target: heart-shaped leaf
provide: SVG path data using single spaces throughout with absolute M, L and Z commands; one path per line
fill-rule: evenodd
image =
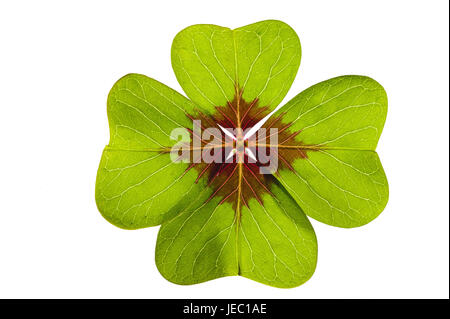
M 247 101 L 251 101 L 257 98 L 260 105 L 269 106 L 272 110 L 281 102 L 292 84 L 299 67 L 301 54 L 300 42 L 296 33 L 286 24 L 280 21 L 271 20 L 256 23 L 233 30 L 227 28 L 211 25 L 194 25 L 183 30 L 175 37 L 172 47 L 172 65 L 179 82 L 190 99 L 205 109 L 214 112 L 216 106 L 224 106 L 236 96 L 237 91 L 242 92 L 242 98 Z
M 176 213 L 194 198 L 201 186 L 194 183 L 196 176 L 195 171 L 184 173 L 189 164 L 173 162 L 168 151 L 177 142 L 169 137 L 174 129 L 191 125 L 185 112 L 193 112 L 194 106 L 192 102 L 166 86 L 150 78 L 136 74 L 130 74 L 120 79 L 113 87 L 108 97 L 108 116 L 110 128 L 110 143 L 104 149 L 97 176 L 96 191 L 96 202 L 101 213 L 110 222 L 122 228 L 133 229 L 158 225 L 166 218 L 171 216 L 170 212 Z
M 375 81 L 367 77 L 359 76 L 341 76 L 317 84 L 302 92 L 280 109 L 277 115 L 283 115 L 284 125 L 289 125 L 288 132 L 300 132 L 295 138 L 306 145 L 314 145 L 318 148 L 312 152 L 308 152 L 308 156 L 291 163 L 290 168 L 280 169 L 276 176 L 308 215 L 322 222 L 339 227 L 355 227 L 368 223 L 380 214 L 388 201 L 388 186 L 385 174 L 375 149 L 386 119 L 387 107 L 387 98 L 384 89 Z M 293 147 L 290 152 L 303 152 L 290 142 L 278 147 L 283 148 Z
M 276 287 L 295 287 L 307 281 L 314 272 L 317 258 L 317 241 L 311 225 L 298 205 L 278 184 L 274 183 L 271 188 L 273 195 L 265 194 L 262 198 L 262 204 L 253 199 L 243 207 L 238 215 L 230 203 L 220 204 L 220 198 L 205 202 L 211 193 L 207 187 L 194 203 L 176 217 L 163 224 L 159 233 L 156 249 L 156 263 L 162 275 L 170 281 L 180 284 L 193 284 L 224 276 L 239 275 Z

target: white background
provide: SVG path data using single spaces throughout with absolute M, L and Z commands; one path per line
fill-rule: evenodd
M 449 82 L 448 1 L 242 1 L 192 1 L 49 1 L 11 1 L 0 3 L 0 297 L 46 297 L 195 298 L 449 298 L 449 292 Z M 158 227 L 133 231 L 121 230 L 108 223 L 97 211 L 94 198 L 95 177 L 102 150 L 109 138 L 106 111 L 106 97 L 113 83 L 130 71 L 145 74 L 181 91 L 170 65 L 170 45 L 176 33 L 191 24 L 211 23 L 234 28 L 269 18 L 285 21 L 299 33 L 303 51 L 300 71 L 284 103 L 302 90 L 318 82 L 338 75 L 359 74 L 371 76 L 384 86 L 389 97 L 388 117 L 378 148 L 390 185 L 390 200 L 384 212 L 372 223 L 356 229 L 339 229 L 313 221 L 319 244 L 319 259 L 315 275 L 304 285 L 293 289 L 276 289 L 239 277 L 228 277 L 193 286 L 180 286 L 170 283 L 160 276 L 154 262 L 154 251 Z

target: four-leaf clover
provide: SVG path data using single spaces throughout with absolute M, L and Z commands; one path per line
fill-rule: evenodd
M 301 49 L 297 34 L 283 22 L 271 20 L 260 22 L 233 30 L 215 25 L 194 25 L 183 30 L 175 37 L 172 47 L 172 65 L 179 82 L 189 99 L 161 83 L 143 75 L 129 74 L 117 81 L 108 97 L 107 107 L 110 130 L 110 141 L 103 151 L 96 183 L 96 201 L 99 210 L 108 221 L 121 228 L 132 229 L 161 225 L 156 246 L 156 264 L 162 275 L 170 281 L 179 284 L 194 284 L 224 276 L 239 275 L 275 287 L 295 287 L 307 281 L 315 270 L 317 258 L 317 238 L 307 216 L 330 225 L 341 227 L 356 227 L 368 223 L 380 214 L 388 201 L 388 184 L 375 148 L 383 128 L 387 111 L 387 98 L 383 87 L 371 78 L 352 75 L 333 78 L 309 87 L 271 115 L 285 96 L 295 77 L 300 63 Z M 177 128 L 189 129 L 189 143 L 196 133 L 191 129 L 193 120 L 199 120 L 206 126 L 219 127 L 223 138 L 227 129 L 276 128 L 278 132 L 278 144 L 265 146 L 275 147 L 278 169 L 270 175 L 259 174 L 259 157 L 245 145 L 245 153 L 239 153 L 236 134 L 231 149 L 242 159 L 229 162 L 198 163 L 186 161 L 173 161 L 173 147 L 177 142 L 170 133 Z M 222 149 L 225 144 L 217 144 L 211 148 Z M 207 148 L 201 136 L 201 148 Z

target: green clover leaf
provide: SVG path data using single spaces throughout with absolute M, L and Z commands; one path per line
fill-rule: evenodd
M 172 47 L 172 65 L 178 80 L 189 99 L 161 83 L 140 74 L 129 74 L 117 81 L 108 97 L 107 107 L 110 130 L 110 141 L 103 151 L 96 182 L 96 201 L 99 210 L 108 221 L 121 228 L 132 229 L 161 225 L 156 246 L 156 264 L 162 275 L 170 281 L 179 284 L 194 284 L 225 276 L 240 275 L 274 287 L 295 287 L 307 281 L 314 274 L 317 258 L 317 240 L 313 229 L 306 215 L 330 225 L 341 227 L 356 227 L 368 223 L 380 214 L 388 200 L 387 180 L 375 149 L 385 121 L 387 110 L 387 96 L 381 85 L 368 77 L 351 75 L 334 78 L 312 86 L 275 111 L 291 86 L 300 64 L 301 48 L 297 35 L 287 24 L 270 19 L 233 30 L 213 25 L 194 25 L 183 30 L 175 37 Z M 209 144 L 201 135 L 199 150 L 224 150 L 231 145 L 234 153 L 220 153 L 221 161 L 193 162 L 196 149 L 192 144 L 198 133 L 192 127 L 194 119 L 206 125 L 221 128 L 220 137 L 232 136 L 235 141 Z M 240 130 L 277 129 L 277 144 L 255 142 L 254 146 L 277 150 L 270 156 L 279 166 L 269 174 L 261 174 L 262 156 L 251 153 L 251 142 Z M 189 146 L 187 155 L 181 155 L 173 148 L 180 143 L 171 132 L 186 127 L 188 134 L 180 144 Z M 235 136 L 227 128 L 238 129 Z M 222 161 L 226 157 L 232 157 L 230 162 Z

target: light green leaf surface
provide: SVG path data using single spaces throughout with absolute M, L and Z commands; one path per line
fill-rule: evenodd
M 350 75 L 333 78 L 319 83 L 303 91 L 281 108 L 277 113 L 284 113 L 283 122 L 291 124 L 290 131 L 302 131 L 298 137 L 304 144 L 313 145 L 324 145 L 328 147 L 350 149 L 375 150 L 376 146 L 385 122 L 387 111 L 387 96 L 382 86 L 373 79 L 363 76 Z
M 308 280 L 314 272 L 317 258 L 317 243 L 313 228 L 302 211 L 292 198 L 278 184 L 273 184 L 271 190 L 276 197 L 267 194 L 263 196 L 263 207 L 254 199 L 250 200 L 249 205 L 242 208 L 242 217 L 238 220 L 234 210 L 229 203 L 217 205 L 221 198 L 215 198 L 206 204 L 202 204 L 210 194 L 209 188 L 205 189 L 196 202 L 172 219 L 162 225 L 158 237 L 156 252 L 156 263 L 161 274 L 168 280 L 178 284 L 194 284 L 225 276 L 240 275 L 265 284 L 285 288 L 298 286 Z
M 382 167 L 376 152 L 369 151 L 325 150 L 316 152 L 309 152 L 309 158 L 295 161 L 292 165 L 295 171 L 280 168 L 278 178 L 287 190 L 304 210 L 307 215 L 327 224 L 342 227 L 354 227 L 363 225 L 369 222 L 379 215 L 386 205 L 388 198 L 388 184 Z
M 183 174 L 188 166 L 186 163 L 172 162 L 169 153 L 158 152 L 161 147 L 169 147 L 177 141 L 170 139 L 171 130 L 178 127 L 190 127 L 192 123 L 184 112 L 193 110 L 193 103 L 166 86 L 143 75 L 130 74 L 117 81 L 109 94 L 107 107 L 110 130 L 110 142 L 103 152 L 97 176 L 96 189 L 96 200 L 99 210 L 107 220 L 119 227 L 130 229 L 159 225 L 164 219 L 185 206 L 195 196 L 201 185 L 194 182 L 198 174 L 194 171 Z
M 233 30 L 213 25 L 193 25 L 179 32 L 172 43 L 172 65 L 178 80 L 189 98 L 205 110 L 214 111 L 214 106 L 224 106 L 235 97 L 237 87 L 244 92 L 242 96 L 248 102 L 258 98 L 260 106 L 268 106 L 272 110 L 281 102 L 289 89 L 295 77 L 300 63 L 301 51 L 300 43 L 297 35 L 287 24 L 274 20 L 267 20 Z
M 192 121 L 185 115 L 194 113 L 195 105 L 182 95 L 158 81 L 139 74 L 128 74 L 115 83 L 108 96 L 107 109 L 110 131 L 110 147 L 142 150 L 155 149 L 173 146 L 177 142 L 170 138 L 171 130 L 181 127 L 192 127 Z
M 381 164 L 375 149 L 385 121 L 387 110 L 387 98 L 383 87 L 370 78 L 361 76 L 342 76 L 319 83 L 302 92 L 280 109 L 279 113 L 285 113 L 283 119 L 284 123 L 292 123 L 289 130 L 293 132 L 300 131 L 297 140 L 305 144 L 321 146 L 319 151 L 308 151 L 308 159 L 298 159 L 292 165 L 295 171 L 280 169 L 278 178 L 303 209 L 307 215 L 328 224 L 341 227 L 355 227 L 368 223 L 380 214 L 388 201 L 388 184 Z
M 192 170 L 185 174 L 183 174 L 189 164 L 172 162 L 169 155 L 153 152 L 126 151 L 111 149 L 107 147 L 103 153 L 97 176 L 96 189 L 96 201 L 99 210 L 106 219 L 118 227 L 129 229 L 134 229 L 158 225 L 187 205 L 195 198 L 203 185 L 194 183 L 197 175 L 196 171 Z

